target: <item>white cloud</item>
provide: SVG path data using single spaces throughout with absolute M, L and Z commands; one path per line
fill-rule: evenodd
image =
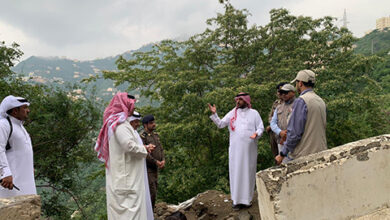
M 32 1 L 5 1 L 0 9 L 0 39 L 8 43 L 15 42 L 20 44 L 26 58 L 32 55 L 43 56 L 66 56 L 70 58 L 85 60 L 117 55 L 125 51 L 137 49 L 145 44 L 168 38 L 176 38 L 182 36 L 189 36 L 203 31 L 206 27 L 205 20 L 216 16 L 217 12 L 223 12 L 223 6 L 216 0 L 150 0 L 146 1 L 138 0 L 85 0 L 81 1 L 73 0 L 36 0 Z M 390 15 L 390 0 L 373 0 L 369 1 L 363 0 L 269 0 L 231 0 L 232 4 L 239 9 L 247 8 L 252 15 L 249 19 L 251 24 L 264 25 L 269 22 L 269 11 L 273 8 L 286 8 L 295 15 L 301 15 L 317 17 L 328 15 L 341 18 L 345 7 L 349 22 L 348 26 L 356 36 L 362 36 L 366 30 L 375 28 L 375 22 L 377 18 Z

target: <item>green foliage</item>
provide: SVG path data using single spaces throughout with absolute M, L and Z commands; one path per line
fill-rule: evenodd
M 383 30 L 375 30 L 368 34 L 363 37 L 356 42 L 356 47 L 355 52 L 360 54 L 367 55 L 374 55 L 372 54 L 383 55 L 388 54 L 390 51 L 390 29 L 388 28 L 387 28 Z
M 14 66 L 14 61 L 16 61 L 23 54 L 18 47 L 19 45 L 15 43 L 13 43 L 10 47 L 5 45 L 5 41 L 0 41 L 0 78 L 6 77 L 12 74 L 12 71 L 9 69 Z
M 352 47 L 355 39 L 347 29 L 335 27 L 333 18 L 329 17 L 314 19 L 310 17 L 294 16 L 284 9 L 275 9 L 270 12 L 271 19 L 268 25 L 247 27 L 248 10 L 235 10 L 227 1 L 224 14 L 218 14 L 216 18 L 206 20 L 209 27 L 202 33 L 194 36 L 183 42 L 167 40 L 155 45 L 151 51 L 134 54 L 135 58 L 129 61 L 121 57 L 117 60 L 119 72 L 104 72 L 104 78 L 111 79 L 118 84 L 128 82 L 131 89 L 137 89 L 144 96 L 161 104 L 156 107 L 152 106 L 141 108 L 141 112 L 156 114 L 159 130 L 167 155 L 167 165 L 161 176 L 158 197 L 168 202 L 178 202 L 187 199 L 204 190 L 213 189 L 228 191 L 228 130 L 218 130 L 208 117 L 207 103 L 215 103 L 221 117 L 234 107 L 233 96 L 241 91 L 248 92 L 251 96 L 254 109 L 259 111 L 266 125 L 268 113 L 274 100 L 274 87 L 278 82 L 292 80 L 300 69 L 312 69 L 319 75 L 316 90 L 326 101 L 328 110 L 328 120 L 327 133 L 329 146 L 333 147 L 354 140 L 389 132 L 389 123 L 384 123 L 388 119 L 382 105 L 378 100 L 383 94 L 373 76 L 374 65 L 381 60 L 377 57 L 364 57 L 353 53 Z M 266 134 L 259 144 L 259 170 L 273 165 Z

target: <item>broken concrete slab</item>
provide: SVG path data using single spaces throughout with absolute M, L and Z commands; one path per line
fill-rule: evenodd
M 300 158 L 281 166 L 271 168 L 258 172 L 256 177 L 258 193 L 259 207 L 262 220 L 285 219 L 349 219 L 366 215 L 385 206 L 390 206 L 390 134 L 357 141 L 315 154 Z

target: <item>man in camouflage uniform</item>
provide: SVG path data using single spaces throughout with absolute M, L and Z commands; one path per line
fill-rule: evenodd
M 271 123 L 272 117 L 276 108 L 283 103 L 283 100 L 281 98 L 280 89 L 284 84 L 285 86 L 286 82 L 281 82 L 283 83 L 279 83 L 276 87 L 277 92 L 276 94 L 277 98 L 274 102 L 271 110 L 268 117 L 268 122 Z M 277 138 L 278 136 L 272 131 L 270 126 L 267 126 L 266 130 L 269 135 L 270 139 L 269 142 L 270 140 L 271 151 L 274 157 L 275 157 L 279 154 L 278 147 Z
M 165 165 L 165 159 L 163 149 L 160 140 L 159 135 L 154 131 L 156 127 L 155 120 L 153 115 L 146 115 L 142 120 L 143 125 L 145 130 L 140 135 L 144 145 L 152 144 L 156 146 L 153 152 L 148 154 L 146 159 L 149 184 L 150 191 L 152 204 L 153 210 L 155 206 L 158 184 L 158 169 L 163 169 Z

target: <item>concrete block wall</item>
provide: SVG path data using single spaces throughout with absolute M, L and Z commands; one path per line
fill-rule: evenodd
M 338 220 L 351 219 L 364 216 L 377 210 L 382 210 L 390 207 L 390 134 L 349 143 L 323 152 L 296 159 L 285 165 L 274 167 L 258 172 L 256 178 L 260 214 L 262 220 L 273 220 L 296 219 L 300 220 L 311 219 L 327 219 Z

